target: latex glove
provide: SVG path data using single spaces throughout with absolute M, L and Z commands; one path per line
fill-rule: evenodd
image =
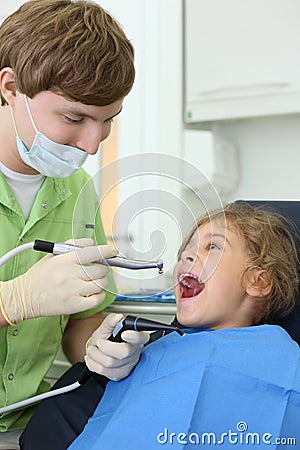
M 105 295 L 104 289 L 107 285 L 108 266 L 92 263 L 100 258 L 114 257 L 118 253 L 114 247 L 106 245 L 93 246 L 93 239 L 79 239 L 75 241 L 68 241 L 84 248 L 69 253 L 58 255 L 48 255 L 35 264 L 24 274 L 12 280 L 0 283 L 0 304 L 3 315 L 9 324 L 15 324 L 27 319 L 44 316 L 52 316 L 76 313 L 96 307 L 104 301 Z
M 85 357 L 85 361 L 88 368 L 92 371 L 105 376 L 110 379 L 116 381 L 127 377 L 139 360 L 144 344 L 148 342 L 150 335 L 148 332 L 140 332 L 127 330 L 122 333 L 122 339 L 127 342 L 118 343 L 107 340 L 112 333 L 117 324 L 124 316 L 121 314 L 109 314 L 104 320 L 98 329 L 93 333 L 86 346 L 87 353 Z

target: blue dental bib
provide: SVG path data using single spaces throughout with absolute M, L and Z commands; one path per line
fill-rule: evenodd
M 268 325 L 261 326 L 211 331 L 188 330 L 183 338 L 174 332 L 146 347 L 138 364 L 130 376 L 122 381 L 109 383 L 103 398 L 82 433 L 68 449 L 75 450 L 140 450 L 213 448 L 236 449 L 300 449 L 300 348 L 281 327 Z

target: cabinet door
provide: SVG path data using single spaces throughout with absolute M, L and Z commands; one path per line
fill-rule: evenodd
M 185 0 L 185 121 L 193 122 L 296 112 L 300 112 L 300 0 Z

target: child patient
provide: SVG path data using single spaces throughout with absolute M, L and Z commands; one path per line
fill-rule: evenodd
M 206 448 L 223 444 L 223 448 L 249 448 L 254 449 L 271 448 L 297 448 L 300 444 L 300 348 L 281 327 L 268 324 L 286 315 L 294 308 L 298 290 L 297 252 L 290 228 L 281 217 L 243 202 L 228 204 L 222 211 L 214 212 L 201 218 L 182 245 L 174 272 L 174 280 L 178 320 L 186 330 L 183 337 L 174 332 L 152 343 L 144 349 L 139 363 L 126 379 L 108 384 L 103 398 L 82 433 L 69 448 L 73 450 L 81 449 L 118 450 L 155 450 L 163 447 L 175 449 Z

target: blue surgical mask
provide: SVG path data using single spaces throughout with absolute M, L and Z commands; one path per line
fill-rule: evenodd
M 31 121 L 36 133 L 34 140 L 29 151 L 20 138 L 18 134 L 12 109 L 11 109 L 14 126 L 15 126 L 17 147 L 21 158 L 25 164 L 33 168 L 45 176 L 56 178 L 64 178 L 71 175 L 81 167 L 86 160 L 88 155 L 86 152 L 74 147 L 54 142 L 47 137 L 37 129 L 30 110 L 26 95 L 25 98 L 25 103 Z

